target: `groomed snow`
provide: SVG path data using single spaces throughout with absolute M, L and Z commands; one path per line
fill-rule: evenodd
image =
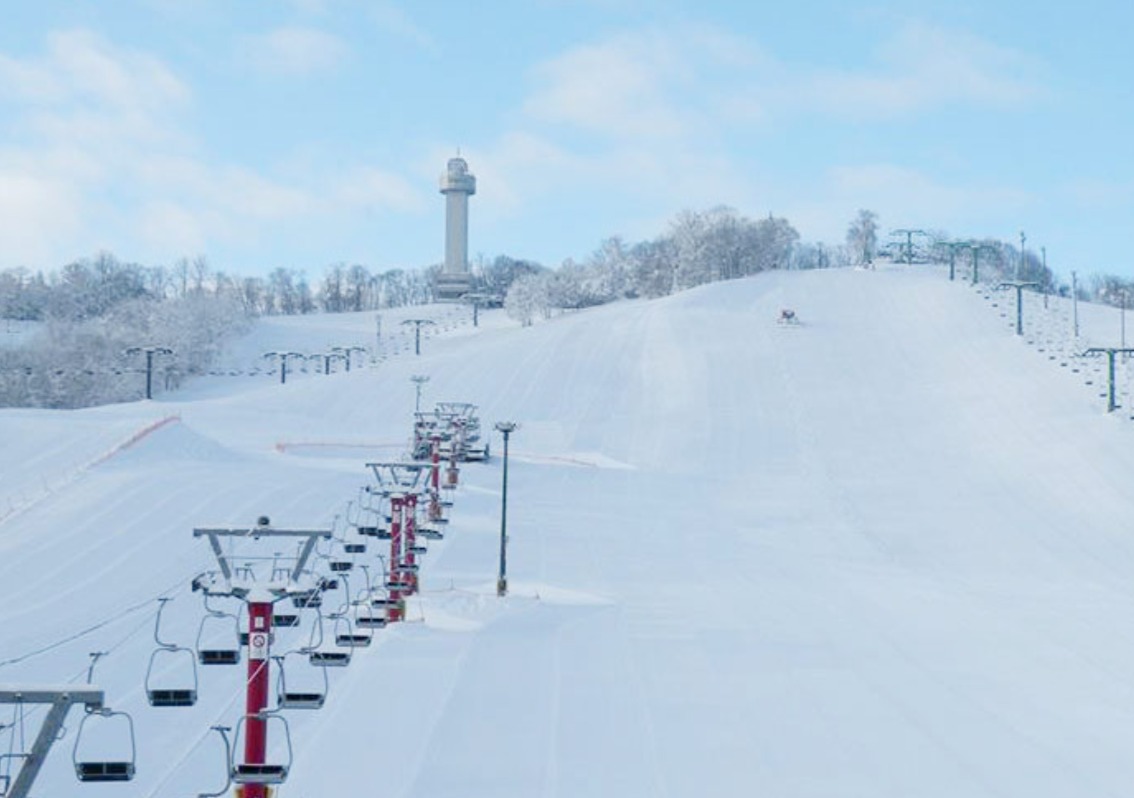
M 371 479 L 364 462 L 395 457 L 408 443 L 416 373 L 430 375 L 421 398 L 476 402 L 487 431 L 498 418 L 518 420 L 509 472 L 509 597 L 496 598 L 502 443 L 494 436 L 492 461 L 464 466 L 445 540 L 431 543 L 406 623 L 378 631 L 347 669 L 331 669 L 327 705 L 319 711 L 287 711 L 295 759 L 278 797 L 371 794 L 396 798 L 898 796 L 1119 796 L 1134 782 L 1134 536 L 1131 532 L 1134 428 L 1126 410 L 1108 415 L 1099 394 L 1101 362 L 1068 357 L 1086 344 L 1117 345 L 1118 310 L 1081 306 L 1083 338 L 1073 341 L 1067 302 L 1026 296 L 1027 337 L 1013 335 L 1014 297 L 949 282 L 941 269 L 898 268 L 765 274 L 656 300 L 614 304 L 519 328 L 490 311 L 475 330 L 450 307 L 407 310 L 447 320 L 416 357 L 404 342 L 373 364 L 326 376 L 207 378 L 154 401 L 80 411 L 0 411 L 0 585 L 0 683 L 83 681 L 91 651 L 104 651 L 93 679 L 136 723 L 138 776 L 126 785 L 77 785 L 71 763 L 78 709 L 37 781 L 36 795 L 176 796 L 217 790 L 224 782 L 222 747 L 210 724 L 235 725 L 243 709 L 243 668 L 200 667 L 198 705 L 180 709 L 151 709 L 143 690 L 158 596 L 168 595 L 162 637 L 192 648 L 205 611 L 189 580 L 215 562 L 194 526 L 247 526 L 264 513 L 283 528 L 340 526 Z M 233 352 L 233 369 L 276 349 L 373 343 L 373 313 L 265 322 Z M 310 630 L 310 618 L 299 629 L 280 629 L 272 653 L 295 651 Z M 315 684 L 321 677 L 298 656 L 287 658 L 289 683 Z M 123 741 L 109 730 L 81 741 L 114 758 Z M 383 315 L 388 339 L 406 332 L 393 313 Z M 801 325 L 776 324 L 781 307 L 796 309 Z M 272 759 L 283 757 L 282 735 L 272 728 Z M 27 713 L 28 740 L 40 714 Z

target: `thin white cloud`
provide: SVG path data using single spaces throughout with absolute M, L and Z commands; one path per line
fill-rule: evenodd
M 83 202 L 77 191 L 63 179 L 54 176 L 0 167 L 0 239 L 3 243 L 3 252 L 0 256 L 0 266 L 40 268 L 54 256 L 57 243 L 61 240 L 68 240 L 80 232 Z
M 808 110 L 851 117 L 909 114 L 946 107 L 967 106 L 1017 106 L 1033 102 L 1045 94 L 1035 75 L 1038 67 L 1020 52 L 993 44 L 970 33 L 916 23 L 906 25 L 880 46 L 875 55 L 876 67 L 851 70 L 825 71 L 796 77 L 780 95 L 784 103 Z
M 204 158 L 192 135 L 191 92 L 167 65 L 145 53 L 119 48 L 89 32 L 51 33 L 41 54 L 23 60 L 0 55 L 0 241 L 0 268 L 22 265 L 49 269 L 101 247 L 110 247 L 129 257 L 162 261 L 223 245 L 254 246 L 273 237 L 295 235 L 301 224 L 327 225 L 377 211 L 385 213 L 420 212 L 424 201 L 414 186 L 397 175 L 365 164 L 329 171 L 320 168 L 292 169 L 286 178 Z
M 102 37 L 89 31 L 71 30 L 48 34 L 46 51 L 43 57 L 23 61 L 0 55 L 0 96 L 48 108 L 80 102 L 113 109 L 119 113 L 167 111 L 183 107 L 191 97 L 190 89 L 160 61 L 145 53 L 115 48 Z
M 342 40 L 327 32 L 311 28 L 297 27 L 281 27 L 259 35 L 244 37 L 242 54 L 256 69 L 269 74 L 291 76 L 307 75 L 334 70 L 343 62 L 349 53 L 349 47 Z
M 688 133 L 693 119 L 691 111 L 676 101 L 679 88 L 689 88 L 695 73 L 680 37 L 656 31 L 620 35 L 595 43 L 578 46 L 537 66 L 533 75 L 540 88 L 525 102 L 524 112 L 538 122 L 557 124 L 617 138 L 674 137 Z
M 798 191 L 786 197 L 786 215 L 806 238 L 839 245 L 843 242 L 848 224 L 859 208 L 868 208 L 878 213 L 884 225 L 919 226 L 962 231 L 982 231 L 987 227 L 994 227 L 1002 220 L 1019 217 L 1035 204 L 1036 198 L 1024 190 L 987 181 L 978 184 L 948 182 L 924 170 L 886 163 L 872 163 L 837 166 L 829 169 L 819 183 L 802 185 Z
M 331 204 L 339 208 L 368 210 L 381 209 L 414 212 L 424 209 L 425 201 L 420 189 L 401 176 L 373 167 L 360 166 L 338 176 L 327 189 L 326 194 Z
M 864 53 L 866 64 L 819 70 L 789 64 L 769 54 L 758 42 L 712 26 L 694 26 L 680 30 L 657 28 L 626 32 L 574 47 L 537 65 L 532 72 L 533 91 L 522 107 L 532 123 L 557 126 L 618 139 L 700 139 L 718 129 L 788 123 L 799 114 L 860 118 L 901 115 L 962 106 L 1019 106 L 1044 96 L 1037 75 L 1039 67 L 1022 54 L 969 33 L 913 23 L 905 25 Z
M 402 9 L 390 2 L 375 0 L 368 9 L 371 18 L 380 29 L 429 53 L 438 53 L 440 48 L 435 38 L 426 30 L 414 22 L 412 18 Z

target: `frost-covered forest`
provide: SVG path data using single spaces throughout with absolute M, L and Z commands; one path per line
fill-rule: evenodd
M 440 266 L 375 272 L 362 265 L 331 264 L 314 284 L 301 271 L 279 267 L 264 276 L 239 276 L 213 268 L 205 258 L 183 259 L 170 266 L 143 266 L 102 253 L 47 274 L 12 268 L 0 274 L 0 405 L 66 408 L 133 400 L 144 396 L 148 356 L 154 394 L 207 371 L 230 339 L 259 316 L 376 310 L 429 303 Z M 832 246 L 804 242 L 788 220 L 771 216 L 754 220 L 724 206 L 702 211 L 683 211 L 655 238 L 633 243 L 611 236 L 581 261 L 569 259 L 554 269 L 506 255 L 476 257 L 470 267 L 480 296 L 504 305 L 508 315 L 524 326 L 555 313 L 626 299 L 660 297 L 711 282 L 738 278 L 774 269 L 808 269 L 873 265 L 877 260 L 952 263 L 959 279 L 970 279 L 975 263 L 981 281 L 1018 280 L 1034 283 L 1036 289 L 1117 305 L 1126 302 L 1134 283 L 1096 274 L 1073 286 L 1057 282 L 1044 253 L 992 239 L 959 239 L 942 231 L 898 229 L 883 233 L 875 213 L 862 209 L 849 224 L 845 242 Z

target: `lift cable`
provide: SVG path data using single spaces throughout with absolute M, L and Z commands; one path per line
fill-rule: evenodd
M 20 663 L 56 649 L 114 623 L 144 608 L 176 589 L 177 585 L 173 585 L 160 593 L 128 607 L 111 616 L 92 625 L 32 651 L 0 661 L 0 668 Z M 144 625 L 150 625 L 152 622 L 148 617 Z

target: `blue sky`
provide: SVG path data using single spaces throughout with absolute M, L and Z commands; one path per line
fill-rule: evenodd
M 104 3 L 43 1 L 8 7 L 0 34 L 0 266 L 50 269 L 105 248 L 124 259 L 155 265 L 204 254 L 218 271 L 255 275 L 283 265 L 317 277 L 330 262 L 362 263 L 373 269 L 422 267 L 443 259 L 443 203 L 436 181 L 458 147 L 479 180 L 470 213 L 470 254 L 530 258 L 549 266 L 584 257 L 609 235 L 637 241 L 662 233 L 676 212 L 726 204 L 750 216 L 784 215 L 807 240 L 839 244 L 859 207 L 877 211 L 883 228 L 933 228 L 961 237 L 989 236 L 1046 248 L 1049 265 L 1059 272 L 1134 274 L 1125 232 L 1134 212 L 1132 61 L 1127 40 L 1134 16 L 1125 3 L 1090 0 L 1073 5 L 1038 2 L 763 3 L 716 0 L 518 0 L 387 2 L 383 0 L 118 0 Z

